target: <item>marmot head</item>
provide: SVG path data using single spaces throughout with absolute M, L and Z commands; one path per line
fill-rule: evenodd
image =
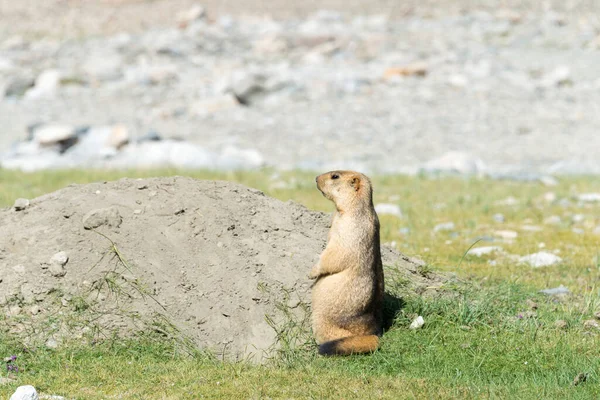
M 330 171 L 316 177 L 317 187 L 327 199 L 333 201 L 337 209 L 342 212 L 351 210 L 363 206 L 372 207 L 372 188 L 371 183 L 368 177 L 361 173 L 353 171 Z

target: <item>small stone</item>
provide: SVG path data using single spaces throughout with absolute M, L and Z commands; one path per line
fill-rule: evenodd
M 570 85 L 573 83 L 570 76 L 571 75 L 569 67 L 564 65 L 556 68 L 550 72 L 544 75 L 540 83 L 542 87 L 548 88 L 557 86 L 561 86 Z
M 584 221 L 585 219 L 585 215 L 581 214 L 574 214 L 571 219 L 573 223 L 580 223 Z
M 535 268 L 550 266 L 558 264 L 562 262 L 562 259 L 554 254 L 544 251 L 539 252 L 525 256 L 519 258 L 519 262 L 527 264 Z
M 141 209 L 137 209 L 132 212 L 136 215 L 138 215 L 142 214 L 142 210 Z
M 20 211 L 24 210 L 29 207 L 30 203 L 31 202 L 27 199 L 23 198 L 18 198 L 15 202 L 13 206 L 13 207 L 15 211 Z
M 559 287 L 555 288 L 541 290 L 540 293 L 542 293 L 548 295 L 563 295 L 570 294 L 570 293 L 569 289 L 562 285 L 559 285 Z
M 428 71 L 428 64 L 421 62 L 416 62 L 418 63 L 408 64 L 404 66 L 395 67 L 391 67 L 386 69 L 383 76 L 386 80 L 398 77 L 414 76 L 423 77 L 427 75 Z
M 505 218 L 503 214 L 499 213 L 497 213 L 493 215 L 493 217 L 494 221 L 499 223 L 503 223 L 505 222 Z
M 253 102 L 262 97 L 265 91 L 266 77 L 260 74 L 252 73 L 240 73 L 234 77 L 231 84 L 231 90 L 238 102 L 244 105 L 249 105 Z
M 577 199 L 581 202 L 600 202 L 600 193 L 584 193 L 586 194 L 581 194 L 577 196 Z
M 455 230 L 455 226 L 454 222 L 444 222 L 446 223 L 441 223 L 436 225 L 433 230 L 435 232 L 449 231 L 453 231 Z
M 554 324 L 555 328 L 562 330 L 566 330 L 568 327 L 568 323 L 564 320 L 556 320 Z
M 413 320 L 409 327 L 409 329 L 411 329 L 413 330 L 421 328 L 424 324 L 425 322 L 423 317 L 421 316 L 419 316 Z
M 27 386 L 22 386 L 18 387 L 14 394 L 10 397 L 10 400 L 39 400 L 39 397 L 36 390 L 33 386 L 29 385 L 25 385 Z
M 556 201 L 557 199 L 557 195 L 553 192 L 548 192 L 544 194 L 544 200 L 549 203 L 552 203 Z
M 54 264 L 62 266 L 66 265 L 69 259 L 68 255 L 66 252 L 62 251 L 53 255 L 50 261 L 50 264 Z
M 402 212 L 399 206 L 394 204 L 382 203 L 380 203 L 375 206 L 375 211 L 380 215 L 392 215 L 397 217 L 400 218 L 402 217 Z
M 194 4 L 192 7 L 185 11 L 179 12 L 177 15 L 177 22 L 180 28 L 184 28 L 194 21 L 202 19 L 206 16 L 206 11 L 204 7 L 198 4 Z
M 527 299 L 526 302 L 527 306 L 531 309 L 533 310 L 537 310 L 538 308 L 538 304 L 532 300 L 531 299 Z
M 39 314 L 41 310 L 39 306 L 37 305 L 33 305 L 30 309 L 29 311 L 31 315 L 35 315 Z
M 600 320 L 600 311 L 598 311 L 594 313 L 594 317 L 599 320 Z
M 111 147 L 115 149 L 120 149 L 124 146 L 129 143 L 130 139 L 130 135 L 125 125 L 115 125 L 112 129 L 107 141 L 107 146 Z
M 574 379 L 572 384 L 574 385 L 572 386 L 576 386 L 580 384 L 585 382 L 587 380 L 588 374 L 586 373 L 579 373 Z
M 50 338 L 46 341 L 45 346 L 51 349 L 57 349 L 58 347 L 58 343 L 54 338 Z
M 539 180 L 543 185 L 548 186 L 554 186 L 558 185 L 558 180 L 552 176 L 550 176 L 546 175 L 539 178 Z
M 8 312 L 8 316 L 12 317 L 16 316 L 20 314 L 22 310 L 20 306 L 17 305 L 13 305 L 9 307 Z
M 543 230 L 540 226 L 532 225 L 522 225 L 520 229 L 524 231 L 531 232 L 539 232 Z
M 50 124 L 48 125 L 44 125 L 34 130 L 33 135 L 33 139 L 41 146 L 51 146 L 74 139 L 77 135 L 75 127 L 68 125 Z
M 440 157 L 429 161 L 422 166 L 421 170 L 426 173 L 437 174 L 458 174 L 471 175 L 480 174 L 484 171 L 485 166 L 482 160 L 463 152 L 450 151 L 444 154 Z
M 190 109 L 192 114 L 204 117 L 218 112 L 227 110 L 239 107 L 240 103 L 235 95 L 227 93 L 223 95 L 198 101 L 191 105 Z
M 557 225 L 561 223 L 561 219 L 560 216 L 555 215 L 547 217 L 544 221 L 544 223 L 550 225 Z
M 101 226 L 106 226 L 116 228 L 120 226 L 122 222 L 122 218 L 117 207 L 112 207 L 106 208 L 93 210 L 89 212 L 84 216 L 82 221 L 85 229 L 93 229 L 97 228 Z
M 50 69 L 42 72 L 35 80 L 35 85 L 25 93 L 25 97 L 28 98 L 35 99 L 43 97 L 50 97 L 54 95 L 58 89 L 60 85 L 61 75 L 60 71 L 54 69 Z
M 467 254 L 479 257 L 491 254 L 495 252 L 502 252 L 503 248 L 499 246 L 482 246 L 484 247 L 473 248 L 468 251 Z
M 495 235 L 503 239 L 510 240 L 515 239 L 518 237 L 518 233 L 516 231 L 508 230 L 500 230 L 494 232 Z
M 591 319 L 583 322 L 583 325 L 585 329 L 600 329 L 600 324 L 597 320 L 593 319 Z

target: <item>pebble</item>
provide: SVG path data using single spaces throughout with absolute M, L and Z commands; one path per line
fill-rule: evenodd
M 470 249 L 467 253 L 469 255 L 480 257 L 484 255 L 488 255 L 497 252 L 502 252 L 503 248 L 499 246 L 482 246 L 484 247 L 479 247 Z
M 65 266 L 69 260 L 67 253 L 63 251 L 55 254 L 50 260 L 48 267 L 48 269 L 52 276 L 57 277 L 61 277 L 65 276 L 67 272 Z
M 39 400 L 39 398 L 38 394 L 36 390 L 33 386 L 29 385 L 25 385 L 27 386 L 19 386 L 16 390 L 14 394 L 10 397 L 10 400 Z
M 28 199 L 22 198 L 18 198 L 15 202 L 13 206 L 13 209 L 16 211 L 22 211 L 26 209 L 30 206 L 30 202 Z
M 415 76 L 422 77 L 426 76 L 428 72 L 428 64 L 420 62 L 418 63 L 408 64 L 404 66 L 394 67 L 387 68 L 384 73 L 384 79 L 389 79 L 397 77 Z
M 503 239 L 510 240 L 515 239 L 518 237 L 518 233 L 516 231 L 508 230 L 499 230 L 494 232 L 494 235 L 499 237 Z
M 544 219 L 544 224 L 553 225 L 557 225 L 561 223 L 561 217 L 556 215 L 552 215 Z
M 391 215 L 400 218 L 402 217 L 402 213 L 401 209 L 398 205 L 386 203 L 380 203 L 375 206 L 375 211 L 376 211 L 378 215 Z
M 505 221 L 505 217 L 504 215 L 500 213 L 497 213 L 493 215 L 493 220 L 498 223 L 504 223 Z
M 597 320 L 593 319 L 590 319 L 583 322 L 583 325 L 585 329 L 600 329 L 600 324 Z
M 421 328 L 424 324 L 425 322 L 423 317 L 421 316 L 417 316 L 412 322 L 409 327 L 409 329 L 414 330 Z
M 108 146 L 118 150 L 130 142 L 130 135 L 128 130 L 126 126 L 120 124 L 113 126 L 110 135 L 107 140 L 107 144 Z
M 455 228 L 455 224 L 452 222 L 448 222 L 444 223 L 441 223 L 434 226 L 433 231 L 437 233 L 438 232 L 449 231 L 453 231 L 457 228 Z
M 482 160 L 467 153 L 451 151 L 444 154 L 438 158 L 430 160 L 421 167 L 421 171 L 432 174 L 450 174 L 477 175 L 483 173 L 485 169 L 485 166 Z
M 60 71 L 54 69 L 50 69 L 43 72 L 36 78 L 34 86 L 28 90 L 25 94 L 25 98 L 36 99 L 46 97 L 51 97 L 55 95 L 57 91 L 60 84 L 61 75 Z
M 585 193 L 577 196 L 577 199 L 581 202 L 600 202 L 600 193 Z
M 525 256 L 519 258 L 519 262 L 527 264 L 535 268 L 550 266 L 558 264 L 562 262 L 562 259 L 554 254 L 544 251 L 535 253 Z
M 554 326 L 558 329 L 562 330 L 566 330 L 568 327 L 568 323 L 564 320 L 557 320 L 556 322 L 555 320 Z
M 560 287 L 554 288 L 541 290 L 540 293 L 548 295 L 563 295 L 570 294 L 570 293 L 569 289 L 562 285 L 558 286 Z
M 122 218 L 117 207 L 109 207 L 107 208 L 93 210 L 89 212 L 84 216 L 82 221 L 85 229 L 93 229 L 97 228 L 101 226 L 106 226 L 114 228 L 119 228 L 122 222 Z
M 58 342 L 54 338 L 50 338 L 45 342 L 45 346 L 48 348 L 53 349 L 57 349 L 59 346 Z
M 44 125 L 34 130 L 33 135 L 34 141 L 41 146 L 52 146 L 75 138 L 77 132 L 75 127 L 70 125 L 56 124 L 47 124 L 49 125 Z

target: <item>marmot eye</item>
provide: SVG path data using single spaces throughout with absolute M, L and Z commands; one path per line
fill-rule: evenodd
M 337 174 L 332 174 L 331 179 L 339 179 L 339 175 Z

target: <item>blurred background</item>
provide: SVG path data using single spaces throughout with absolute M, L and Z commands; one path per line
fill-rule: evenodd
M 30 171 L 59 168 L 127 168 L 150 167 L 203 168 L 222 170 L 261 168 L 320 170 L 349 167 L 371 173 L 397 173 L 448 172 L 523 180 L 547 180 L 556 175 L 599 173 L 600 119 L 600 2 L 584 1 L 354 0 L 289 1 L 229 0 L 93 0 L 0 0 L 0 167 Z

